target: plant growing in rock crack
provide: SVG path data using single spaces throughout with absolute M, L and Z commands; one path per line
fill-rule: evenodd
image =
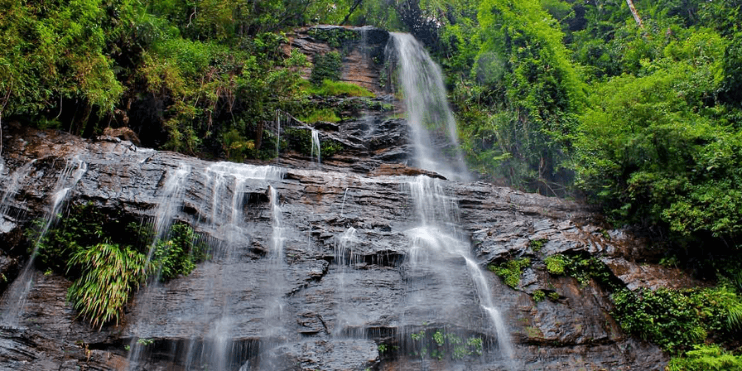
M 466 340 L 455 333 L 446 332 L 444 329 L 436 329 L 435 331 L 429 330 L 421 330 L 418 332 L 410 334 L 413 347 L 411 355 L 423 358 L 429 357 L 440 360 L 447 358 L 454 360 L 460 360 L 471 355 L 481 356 L 484 351 L 484 342 L 482 338 L 478 336 L 469 336 Z
M 617 289 L 618 287 L 612 279 L 612 275 L 607 267 L 597 257 L 584 255 L 571 256 L 563 254 L 556 254 L 548 257 L 544 260 L 548 273 L 555 275 L 565 275 L 574 278 L 579 282 L 581 287 L 585 287 L 589 284 L 591 279 L 595 279 L 598 282 L 607 286 L 612 289 Z
M 532 297 L 535 302 L 538 303 L 544 300 L 546 296 L 546 295 L 543 290 L 536 290 L 532 293 Z
M 529 242 L 529 246 L 534 253 L 539 253 L 543 247 L 548 241 L 548 239 L 539 239 L 537 240 L 532 240 Z
M 489 265 L 488 269 L 495 273 L 503 279 L 506 285 L 514 289 L 520 284 L 520 277 L 524 268 L 529 266 L 531 262 L 529 258 L 522 258 L 520 259 L 515 259 L 507 261 L 498 265 Z
M 151 226 L 127 220 L 123 215 L 105 213 L 88 204 L 73 205 L 66 216 L 62 216 L 59 223 L 42 236 L 33 232 L 28 236 L 38 242 L 38 264 L 65 276 L 74 281 L 68 290 L 67 299 L 82 317 L 87 318 L 94 327 L 100 328 L 110 322 L 118 323 L 121 313 L 131 294 L 157 272 L 163 280 L 190 273 L 198 262 L 208 258 L 205 245 L 197 243 L 198 236 L 189 225 L 178 223 L 173 225 L 167 237 L 152 244 L 153 230 Z M 148 248 L 153 248 L 151 261 L 147 262 Z

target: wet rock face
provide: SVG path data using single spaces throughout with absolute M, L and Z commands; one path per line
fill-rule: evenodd
M 296 31 L 290 44 L 310 56 L 333 50 L 344 50 L 343 80 L 357 83 L 377 93 L 370 102 L 352 98 L 327 99 L 317 103 L 343 108 L 344 118 L 340 123 L 317 123 L 320 141 L 341 144 L 343 148 L 316 164 L 309 155 L 290 151 L 270 163 L 281 166 L 258 176 L 256 166 L 217 164 L 177 154 L 140 148 L 113 132 L 92 142 L 58 132 L 29 130 L 13 124 L 5 127 L 0 189 L 3 196 L 17 188 L 2 206 L 0 276 L 0 290 L 11 284 L 28 257 L 23 232 L 33 220 L 46 216 L 61 183 L 60 176 L 73 161 L 85 162 L 84 172 L 67 194 L 65 204 L 89 203 L 110 214 L 151 223 L 164 215 L 193 226 L 210 246 L 211 259 L 199 265 L 190 275 L 144 288 L 128 303 L 121 323 L 98 331 L 79 318 L 65 299 L 70 282 L 62 277 L 32 270 L 34 283 L 24 303 L 16 307 L 20 314 L 20 325 L 0 328 L 0 370 L 314 370 L 578 370 L 583 369 L 662 370 L 667 359 L 658 348 L 627 336 L 611 318 L 607 288 L 594 281 L 583 284 L 572 278 L 549 275 L 543 259 L 554 254 L 599 257 L 610 269 L 616 281 L 630 288 L 678 283 L 679 271 L 634 262 L 646 245 L 626 231 L 601 230 L 594 210 L 576 203 L 524 193 L 482 182 L 464 183 L 444 180 L 439 174 L 406 166 L 411 149 L 406 121 L 391 116 L 401 113 L 398 102 L 382 88 L 383 49 L 390 35 L 380 30 L 321 27 Z M 517 258 L 532 259 L 515 290 L 505 286 L 493 272 L 484 272 L 485 282 L 514 342 L 514 361 L 505 360 L 463 256 L 436 257 L 436 265 L 415 266 L 417 253 L 410 232 L 421 223 L 409 185 L 420 175 L 433 178 L 456 207 L 449 221 L 481 267 Z M 181 173 L 181 192 L 167 192 L 175 176 Z M 537 302 L 533 297 L 539 289 L 552 297 Z
M 209 222 L 217 204 L 232 205 L 231 182 L 223 192 L 214 189 L 214 174 L 209 172 L 211 163 L 170 153 L 140 149 L 128 143 L 115 141 L 87 142 L 60 133 L 23 132 L 23 147 L 16 146 L 12 163 L 21 164 L 36 156 L 39 148 L 47 148 L 49 153 L 75 154 L 87 163 L 87 170 L 73 190 L 69 202 L 92 202 L 103 210 L 116 210 L 149 221 L 155 216 L 167 178 L 185 163 L 190 170 L 176 219 L 190 223 L 207 236 L 213 248 L 213 259 L 200 265 L 192 274 L 141 290 L 129 305 L 123 323 L 97 332 L 78 318 L 64 299 L 69 282 L 55 275 L 45 276 L 40 273 L 23 309 L 22 328 L 2 330 L 1 367 L 42 370 L 58 369 L 59 365 L 93 365 L 99 369 L 121 369 L 131 351 L 125 349 L 135 337 L 154 341 L 145 347 L 139 368 L 149 370 L 185 367 L 188 360 L 223 369 L 295 369 L 300 370 L 419 369 L 421 362 L 431 369 L 507 369 L 498 359 L 496 335 L 489 333 L 474 288 L 462 262 L 449 261 L 463 273 L 460 277 L 439 277 L 436 272 L 411 271 L 408 266 L 410 241 L 405 232 L 416 223 L 407 186 L 410 176 L 368 176 L 317 170 L 285 169 L 282 178 L 271 180 L 245 180 L 240 229 L 230 231 L 230 225 Z M 506 287 L 492 272 L 485 275 L 499 308 L 505 313 L 520 368 L 556 370 L 590 368 L 637 370 L 662 369 L 665 358 L 658 349 L 626 336 L 611 318 L 606 289 L 593 282 L 584 288 L 573 278 L 549 276 L 536 264 L 524 272 L 519 292 Z M 574 203 L 522 193 L 483 183 L 442 182 L 448 194 L 458 200 L 461 228 L 470 236 L 472 249 L 483 264 L 521 256 L 541 257 L 558 253 L 584 252 L 616 260 L 633 240 L 627 233 L 604 231 L 588 224 L 594 215 L 589 209 Z M 486 339 L 483 359 L 471 358 L 464 363 L 409 356 L 411 335 L 419 330 L 454 329 Z M 19 226 L 43 214 L 64 157 L 40 158 L 15 199 Z M 268 193 L 269 186 L 278 190 L 285 252 L 280 276 L 275 275 L 276 262 L 271 259 L 274 224 Z M 558 292 L 559 298 L 536 303 L 529 294 L 539 288 Z M 338 255 L 338 249 L 350 228 L 355 229 L 351 251 Z M 439 287 L 457 286 L 455 305 L 437 305 L 450 299 Z M 547 240 L 537 254 L 528 242 L 532 240 Z M 271 303 L 282 297 L 280 313 Z M 220 356 L 229 358 L 225 364 L 217 360 Z M 215 197 L 226 198 L 215 204 Z

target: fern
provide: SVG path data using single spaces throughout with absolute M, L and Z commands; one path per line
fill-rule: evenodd
M 105 324 L 114 320 L 118 323 L 120 314 L 129 298 L 130 293 L 142 283 L 147 275 L 145 271 L 146 261 L 145 255 L 127 247 L 121 249 L 117 244 L 105 243 L 100 243 L 92 247 L 76 252 L 68 262 L 68 270 L 74 267 L 79 269 L 82 273 L 80 278 L 75 281 L 68 291 L 67 300 L 73 303 L 75 309 L 79 311 L 80 315 L 89 319 L 92 325 L 101 328 Z
M 710 370 L 725 371 L 742 370 L 742 357 L 733 355 L 723 350 L 717 345 L 696 345 L 692 351 L 687 351 L 684 357 L 676 357 L 671 360 L 666 369 L 669 371 L 705 371 Z
M 742 329 L 742 303 L 738 302 L 728 308 L 727 323 L 728 329 L 734 331 Z

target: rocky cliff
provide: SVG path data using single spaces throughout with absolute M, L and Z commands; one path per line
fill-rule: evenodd
M 6 123 L 3 140 L 1 253 L 0 268 L 5 279 L 2 310 L 18 312 L 18 321 L 0 328 L 0 369 L 7 370 L 279 370 L 420 370 L 662 370 L 667 358 L 657 347 L 626 335 L 611 317 L 610 284 L 589 277 L 583 281 L 548 273 L 544 259 L 555 254 L 597 258 L 609 269 L 611 284 L 633 288 L 685 285 L 681 272 L 640 262 L 649 252 L 647 244 L 627 231 L 603 229 L 600 215 L 579 203 L 523 193 L 485 183 L 447 181 L 432 173 L 403 165 L 410 151 L 404 119 L 391 118 L 402 107 L 379 84 L 383 64 L 361 57 L 367 52 L 377 56 L 388 38 L 383 31 L 350 29 L 347 40 L 338 41 L 307 28 L 292 36 L 292 46 L 308 54 L 344 49 L 343 78 L 376 90 L 378 105 L 366 104 L 337 124 L 314 125 L 322 142 L 342 143 L 342 148 L 318 163 L 299 151 L 288 151 L 270 165 L 215 163 L 168 152 L 143 149 L 114 137 L 86 140 L 58 132 L 32 130 Z M 30 268 L 31 286 L 21 303 L 10 302 L 7 294 L 20 280 L 31 243 L 23 236 L 31 221 L 48 216 L 56 204 L 63 218 L 70 205 L 90 203 L 107 215 L 150 223 L 166 218 L 191 224 L 210 248 L 210 258 L 187 276 L 144 286 L 127 306 L 123 321 L 96 329 L 79 317 L 64 298 L 71 283 L 64 277 Z M 453 231 L 482 269 L 526 257 L 530 259 L 511 288 L 495 273 L 484 270 L 484 286 L 468 273 L 466 259 L 454 255 L 436 259 L 436 264 L 418 264 L 422 237 L 410 234 L 421 221 L 413 187 L 421 182 L 451 205 L 447 213 L 455 215 L 435 227 Z M 505 336 L 494 329 L 481 305 L 483 286 L 504 318 Z M 513 354 L 502 352 L 506 337 L 512 338 Z M 339 105 L 353 98 L 325 99 L 326 104 Z M 391 111 L 372 108 L 385 103 L 395 106 Z

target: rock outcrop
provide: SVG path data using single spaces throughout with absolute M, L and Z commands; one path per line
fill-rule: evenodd
M 625 334 L 612 318 L 608 288 L 592 280 L 585 286 L 573 278 L 549 275 L 542 262 L 552 254 L 584 254 L 601 258 L 613 272 L 614 277 L 630 288 L 663 285 L 683 275 L 676 271 L 634 262 L 646 245 L 627 231 L 602 229 L 598 213 L 579 203 L 520 192 L 482 182 L 465 183 L 438 179 L 436 183 L 456 206 L 458 229 L 467 240 L 481 267 L 520 257 L 532 258 L 515 290 L 505 285 L 494 273 L 485 272 L 486 283 L 514 341 L 514 360 L 504 359 L 498 348 L 499 337 L 490 327 L 464 260 L 456 258 L 445 260 L 455 273 L 443 278 L 434 271 L 419 274 L 409 268 L 412 251 L 408 231 L 415 226 L 416 218 L 409 188 L 415 177 L 438 175 L 403 165 L 409 153 L 404 120 L 387 118 L 388 112 L 371 112 L 368 118 L 349 119 L 335 125 L 315 126 L 322 139 L 345 143 L 345 147 L 319 164 L 298 153 L 283 154 L 277 167 L 262 170 L 270 175 L 253 176 L 257 166 L 214 163 L 173 153 L 140 148 L 120 138 L 105 137 L 92 141 L 57 132 L 9 126 L 4 131 L 3 195 L 16 188 L 3 205 L 0 264 L 3 277 L 12 283 L 28 256 L 23 231 L 32 220 L 46 216 L 61 185 L 70 187 L 63 204 L 91 203 L 101 211 L 153 223 L 167 207 L 173 219 L 191 224 L 211 247 L 211 259 L 199 265 L 191 275 L 142 288 L 128 305 L 122 323 L 93 329 L 65 301 L 68 279 L 32 270 L 33 284 L 23 304 L 3 302 L 3 307 L 19 311 L 19 323 L 0 329 L 0 370 L 169 370 L 173 369 L 266 370 L 582 370 L 662 370 L 668 358 L 657 347 Z M 324 51 L 332 47 L 303 34 L 294 37 L 292 43 L 306 51 Z M 479 340 L 466 346 L 445 348 L 446 354 L 430 354 L 439 333 L 449 342 Z M 348 68 L 348 80 L 371 86 L 379 75 Z M 176 174 L 180 174 L 182 192 L 174 195 L 164 191 Z M 553 294 L 549 300 L 535 301 L 532 294 L 539 289 Z M 370 38 L 382 43 L 383 32 L 374 29 Z M 72 176 L 71 167 L 79 170 L 76 182 L 59 180 Z M 277 240 L 281 246 L 281 261 L 274 259 Z

